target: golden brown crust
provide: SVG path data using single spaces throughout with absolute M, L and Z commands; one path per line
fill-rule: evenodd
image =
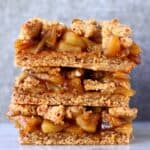
M 51 134 L 45 134 L 41 132 L 26 133 L 20 132 L 19 138 L 19 142 L 22 144 L 29 144 L 46 145 L 65 145 L 63 144 L 72 145 L 76 144 L 79 145 L 100 145 L 117 144 L 129 144 L 130 140 L 131 134 L 130 132 L 126 133 L 122 133 L 115 131 L 111 131 L 111 130 L 109 131 L 104 131 L 97 134 L 80 134 L 80 135 L 68 133 L 63 133 L 63 132 Z
M 84 52 L 80 53 L 68 52 L 50 52 L 42 51 L 41 53 L 35 54 L 29 54 L 26 52 L 16 54 L 15 58 L 15 62 L 18 66 L 27 67 L 34 67 L 45 66 L 49 66 L 54 67 L 52 66 L 59 67 L 69 67 L 82 68 L 96 70 L 108 71 L 113 72 L 118 71 L 129 72 L 134 68 L 136 64 L 130 60 L 128 59 L 113 58 L 99 57 L 99 55 L 98 53 L 94 53 L 88 52 L 90 53 Z
M 78 95 L 70 93 L 59 94 L 57 93 L 38 93 L 40 94 L 26 92 L 21 89 L 17 88 L 14 88 L 12 97 L 12 101 L 13 103 L 22 104 L 41 104 L 45 103 L 51 105 L 71 105 L 96 106 L 111 107 L 128 106 L 130 97 L 126 96 L 117 94 L 114 95 L 110 94 L 102 94 L 98 92 L 88 92 L 85 94 Z

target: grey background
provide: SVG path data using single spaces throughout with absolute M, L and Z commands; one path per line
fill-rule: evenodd
M 16 38 L 18 34 L 20 25 L 25 21 L 30 18 L 36 16 L 51 20 L 59 20 L 69 24 L 73 18 L 95 18 L 99 20 L 115 18 L 119 18 L 123 23 L 130 24 L 134 31 L 134 38 L 141 46 L 143 50 L 142 57 L 142 64 L 135 69 L 132 73 L 132 81 L 133 87 L 137 92 L 136 96 L 132 97 L 131 105 L 139 108 L 138 120 L 150 120 L 150 75 L 149 77 L 150 70 L 149 66 L 150 62 L 150 53 L 149 49 L 150 45 L 150 1 L 134 0 L 125 0 L 127 1 L 119 0 L 62 0 L 4 0 L 0 0 L 0 121 L 8 121 L 5 115 L 9 102 L 10 102 L 11 88 L 15 78 L 19 73 L 19 69 L 15 68 L 13 64 L 13 58 L 14 54 L 13 43 Z

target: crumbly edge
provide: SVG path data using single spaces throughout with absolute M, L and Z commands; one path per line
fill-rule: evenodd
M 19 138 L 19 142 L 22 144 L 29 144 L 46 145 L 66 145 L 64 144 L 71 145 L 76 145 L 74 144 L 81 145 L 99 145 L 123 144 L 129 144 L 131 135 L 131 133 L 121 133 L 114 131 L 103 131 L 97 134 L 80 134 L 80 135 L 68 133 L 63 133 L 63 132 L 51 134 L 45 134 L 41 132 L 37 131 L 38 132 L 26 133 L 27 134 L 20 132 Z
M 79 53 L 67 52 L 48 52 L 44 51 L 37 54 L 29 54 L 26 52 L 24 52 L 16 54 L 15 59 L 15 63 L 17 66 L 24 67 L 37 67 L 41 66 L 58 67 L 71 67 L 80 68 L 89 69 L 97 71 L 104 71 L 117 72 L 115 71 L 129 72 L 134 68 L 136 64 L 128 59 L 110 58 L 102 57 L 100 56 L 96 53 L 90 53 L 92 52 L 87 53 L 83 52 Z
M 86 94 L 78 95 L 70 93 L 59 94 L 57 93 L 45 93 L 37 94 L 26 92 L 21 89 L 17 88 L 14 88 L 13 90 L 12 99 L 12 103 L 23 104 L 45 104 L 45 103 L 49 105 L 77 105 L 88 106 L 92 106 L 111 107 L 120 107 L 122 106 L 127 107 L 129 104 L 129 99 L 131 99 L 127 96 L 116 94 L 115 95 L 109 94 L 102 95 L 101 93 L 97 92 L 87 92 Z

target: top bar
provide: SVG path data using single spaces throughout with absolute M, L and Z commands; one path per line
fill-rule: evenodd
M 117 71 L 130 72 L 136 65 L 140 63 L 140 59 L 139 56 L 141 51 L 139 47 L 133 40 L 131 37 L 132 31 L 130 27 L 126 25 L 120 24 L 119 20 L 115 19 L 108 21 L 82 20 L 78 19 L 74 19 L 71 25 L 67 26 L 61 23 L 57 22 L 49 22 L 45 20 L 38 18 L 33 18 L 28 21 L 22 25 L 20 33 L 18 38 L 15 43 L 15 61 L 16 65 L 23 67 L 37 67 L 41 66 L 58 67 L 72 67 L 89 69 L 103 71 L 109 71 L 113 72 Z

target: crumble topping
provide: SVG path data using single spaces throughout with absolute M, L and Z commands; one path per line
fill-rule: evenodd
M 56 33 L 57 37 L 60 37 L 65 30 L 66 30 L 66 26 L 62 23 L 61 23 L 54 21 L 49 22 L 43 19 L 37 18 L 33 18 L 31 19 L 30 19 L 25 23 L 21 26 L 21 30 L 20 32 L 19 39 L 27 39 L 38 38 L 38 36 L 39 36 L 43 35 L 42 36 L 46 33 L 53 28 L 57 29 L 56 30 Z
M 96 20 L 92 19 L 87 20 L 73 19 L 72 23 L 70 27 L 72 31 L 78 35 L 83 36 L 88 38 L 94 36 L 95 34 L 99 34 L 100 36 L 101 28 L 97 23 Z
M 30 39 L 35 38 L 39 35 L 43 25 L 39 18 L 34 18 L 29 20 L 26 22 L 26 23 L 22 25 L 19 37 L 21 39 Z
M 53 124 L 64 124 L 64 120 L 63 122 L 65 115 L 65 107 L 61 105 L 57 106 L 54 106 L 48 107 L 48 105 L 41 105 L 41 106 L 37 108 L 37 110 L 39 114 L 40 115 L 44 116 L 45 119 L 48 119 L 52 121 L 53 122 L 55 123 Z
M 119 52 L 121 48 L 123 52 L 124 50 L 125 52 L 125 54 L 121 56 L 127 55 L 126 56 L 130 55 L 128 54 L 131 52 L 126 50 L 126 49 L 131 47 L 133 43 L 133 41 L 131 37 L 132 33 L 132 31 L 130 27 L 126 25 L 119 23 L 121 22 L 117 19 L 114 19 L 110 21 L 104 21 L 100 22 L 100 24 L 102 27 L 102 47 L 108 51 L 110 46 L 108 45 L 116 45 L 117 41 L 119 45 L 118 49 L 117 47 L 116 50 L 116 54 L 118 50 Z M 113 44 L 112 42 L 112 38 L 113 40 L 115 36 L 115 39 Z

